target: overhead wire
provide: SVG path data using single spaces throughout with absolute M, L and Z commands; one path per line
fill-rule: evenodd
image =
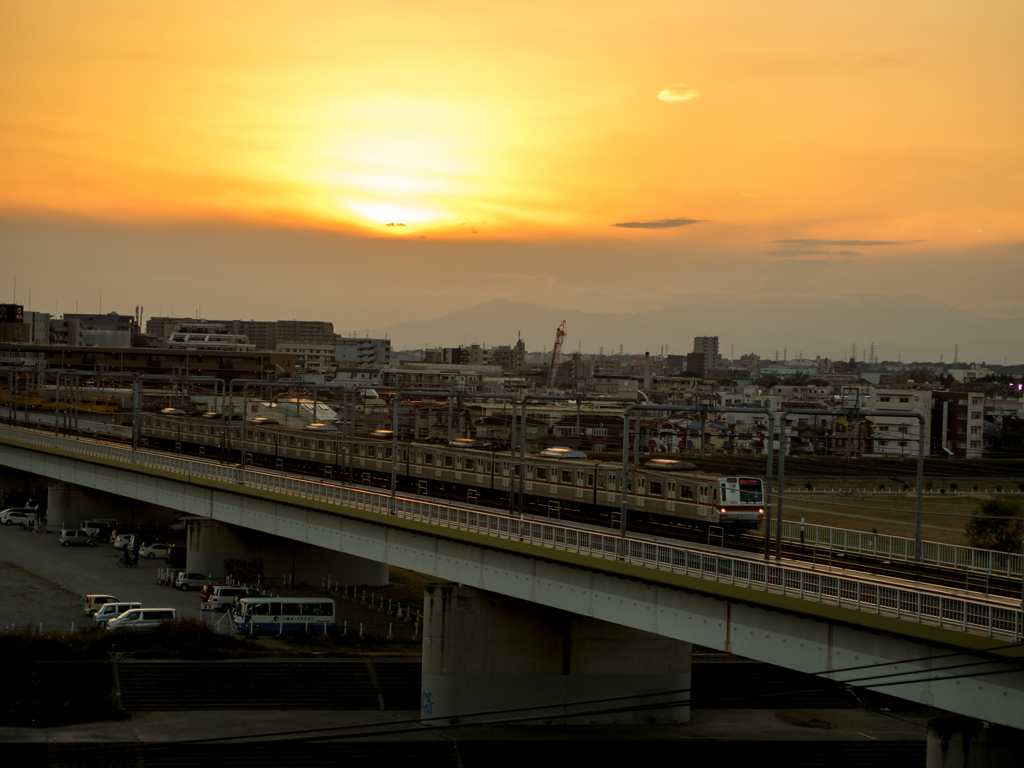
M 148 752 L 177 749 L 183 746 L 211 745 L 242 740 L 266 742 L 275 740 L 290 743 L 327 742 L 356 738 L 430 732 L 474 727 L 516 724 L 556 718 L 574 718 L 689 706 L 692 699 L 692 687 L 680 689 L 519 707 L 378 723 L 348 725 L 263 733 L 256 736 L 226 736 L 142 745 Z M 846 690 L 857 688 L 873 689 L 935 681 L 945 682 L 1006 673 L 1003 669 L 934 677 L 919 677 L 937 672 L 1011 662 L 1024 663 L 1024 659 L 999 657 L 934 668 L 903 672 L 891 672 L 832 682 Z M 879 664 L 867 664 L 806 674 L 819 678 L 828 675 L 965 656 L 972 657 L 997 651 L 1024 647 L 1024 643 L 1012 643 L 980 651 L 964 651 L 913 658 Z M 823 689 L 819 686 L 814 688 L 767 692 L 741 697 L 716 696 L 709 699 L 713 704 L 796 695 L 802 693 L 818 693 Z M 568 708 L 581 706 L 686 694 L 688 698 L 568 712 Z M 62 757 L 102 751 L 110 748 L 102 745 L 61 751 Z M 564 711 L 493 718 L 493 716 L 553 709 Z M 456 722 L 466 718 L 475 718 L 469 722 Z M 903 677 L 912 679 L 888 680 L 893 677 Z M 481 721 L 479 717 L 492 717 Z

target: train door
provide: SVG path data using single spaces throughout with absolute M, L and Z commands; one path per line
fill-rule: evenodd
M 550 466 L 547 469 L 549 485 L 548 490 L 549 495 L 557 496 L 558 490 L 558 479 L 559 471 L 556 467 Z
M 461 480 L 462 476 L 463 462 L 464 460 L 462 456 L 456 456 L 454 459 L 454 463 L 453 472 L 455 480 Z
M 636 488 L 635 503 L 638 508 L 643 508 L 645 505 L 646 483 L 646 478 L 641 476 L 636 478 Z
M 416 475 L 422 475 L 423 471 L 423 452 L 420 450 L 415 450 L 415 462 L 413 466 L 413 470 Z
M 676 481 L 667 481 L 666 484 L 666 502 L 665 500 L 666 511 L 671 512 L 675 511 L 676 485 Z
M 501 463 L 502 465 L 502 483 L 503 487 L 508 488 L 510 484 L 510 462 L 505 461 Z
M 524 492 L 532 492 L 533 487 L 534 469 L 533 465 L 526 465 L 524 469 L 525 473 L 524 482 Z
M 582 498 L 584 495 L 584 480 L 585 474 L 583 470 L 576 470 L 576 480 L 574 494 L 576 498 Z
M 709 486 L 700 485 L 699 488 L 699 496 L 698 500 L 699 504 L 698 509 L 698 515 L 702 517 L 707 517 L 709 513 L 708 507 L 709 503 L 710 490 Z

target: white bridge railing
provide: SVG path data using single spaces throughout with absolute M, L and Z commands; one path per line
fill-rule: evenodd
M 946 596 L 936 591 L 905 589 L 751 560 L 577 528 L 567 524 L 552 524 L 519 519 L 506 514 L 474 510 L 399 496 L 392 512 L 389 494 L 264 472 L 86 442 L 0 427 L 0 439 L 56 449 L 171 472 L 190 478 L 204 478 L 331 504 L 336 504 L 513 541 L 700 578 L 896 618 L 913 622 L 1017 641 L 1024 637 L 1024 612 L 979 600 Z
M 808 524 L 804 525 L 794 521 L 783 521 L 782 536 L 784 541 L 818 546 L 838 552 L 845 552 L 875 556 L 903 562 L 914 562 L 915 539 Z M 1021 578 L 1024 559 L 1021 554 L 999 552 L 931 541 L 922 541 L 922 563 L 974 574 L 1015 578 Z M 774 519 L 771 523 L 771 535 L 775 536 L 776 524 Z

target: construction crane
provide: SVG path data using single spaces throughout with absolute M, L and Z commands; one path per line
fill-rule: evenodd
M 566 334 L 565 329 L 566 321 L 563 321 L 560 326 L 556 329 L 556 336 L 552 354 L 551 367 L 547 384 L 548 389 L 553 389 L 555 386 L 561 349 Z

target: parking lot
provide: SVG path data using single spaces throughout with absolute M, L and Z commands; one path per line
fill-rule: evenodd
M 84 594 L 110 594 L 123 601 L 137 601 L 148 607 L 176 607 L 179 617 L 201 618 L 198 592 L 183 592 L 156 584 L 157 570 L 166 566 L 162 559 L 147 560 L 140 558 L 138 568 L 119 568 L 116 563 L 121 551 L 106 543 L 93 547 L 63 547 L 58 544 L 58 534 L 24 532 L 18 527 L 0 526 L 0 582 L 3 586 L 3 595 L 0 599 L 0 629 L 7 630 L 43 626 L 44 630 L 70 630 L 72 623 L 78 628 L 88 620 L 83 611 Z M 185 540 L 175 541 L 169 538 L 167 542 L 183 544 Z

